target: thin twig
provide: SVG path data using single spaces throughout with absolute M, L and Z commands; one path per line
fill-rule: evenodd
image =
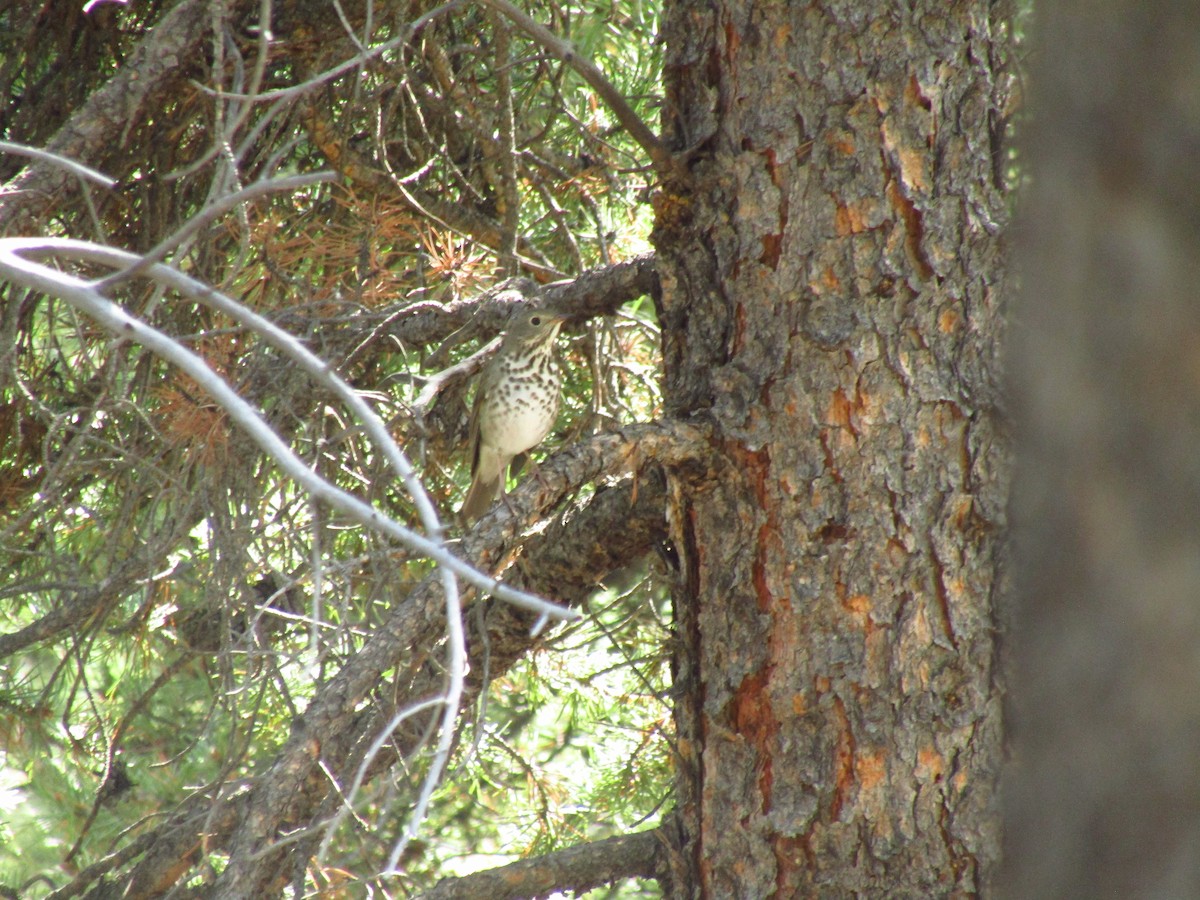
M 85 179 L 107 188 L 112 188 L 117 184 L 116 180 L 94 169 L 58 154 L 41 149 L 20 144 L 0 140 L 0 151 L 53 163 Z
M 318 172 L 309 174 L 261 180 L 233 193 L 207 203 L 202 210 L 147 252 L 135 257 L 130 265 L 113 273 L 95 284 L 95 289 L 102 294 L 106 294 L 116 285 L 145 272 L 153 265 L 162 261 L 171 251 L 204 226 L 239 204 L 260 195 L 279 191 L 292 190 L 311 185 L 336 181 L 339 175 L 333 172 Z
M 570 42 L 560 37 L 506 0 L 479 0 L 485 5 L 501 13 L 544 48 L 579 73 L 612 110 L 623 127 L 648 154 L 656 170 L 662 176 L 679 175 L 680 167 L 667 147 L 632 108 L 621 94 L 592 61 L 578 54 Z
M 498 138 L 502 146 L 499 171 L 499 195 L 502 200 L 500 264 L 505 274 L 511 277 L 518 274 L 517 261 L 518 232 L 520 219 L 520 196 L 517 179 L 513 88 L 509 61 L 511 33 L 507 24 L 497 11 L 491 10 L 495 38 L 494 43 L 497 100 L 500 108 Z
M 238 99 L 258 103 L 303 95 L 315 87 L 360 67 L 367 62 L 409 42 L 417 32 L 432 20 L 461 6 L 466 0 L 450 0 L 422 15 L 409 24 L 400 35 L 374 47 L 370 48 L 339 64 L 314 76 L 299 84 L 288 87 L 255 94 L 222 91 L 197 82 L 192 83 L 201 91 L 219 97 Z
M 199 158 L 182 169 L 163 176 L 165 181 L 173 181 L 197 171 L 221 153 L 223 146 L 231 146 L 233 137 L 245 122 L 254 107 L 249 101 L 238 106 L 232 122 L 222 129 L 222 139 L 217 141 Z M 270 44 L 273 38 L 271 30 L 271 0 L 260 0 L 257 46 L 257 54 L 249 85 L 246 94 L 253 96 L 258 94 L 270 54 Z M 220 70 L 214 66 L 214 73 Z

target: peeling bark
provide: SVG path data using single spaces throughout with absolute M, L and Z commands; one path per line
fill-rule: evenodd
M 994 180 L 992 125 L 1005 83 L 991 63 L 995 42 L 987 4 L 919 4 L 879 11 L 848 3 L 758 5 L 669 3 L 664 16 L 668 138 L 691 154 L 691 184 L 666 184 L 656 204 L 667 405 L 674 414 L 711 420 L 727 469 L 708 491 L 675 485 L 670 518 L 683 566 L 675 601 L 682 648 L 677 667 L 682 829 L 673 896 L 975 895 L 989 884 L 999 854 L 995 796 L 1001 729 L 994 606 L 1006 493 L 1007 455 L 996 421 L 1003 195 Z

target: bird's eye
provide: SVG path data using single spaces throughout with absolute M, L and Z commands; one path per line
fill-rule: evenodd
M 540 325 L 542 321 L 540 316 L 534 315 L 536 316 L 531 317 L 530 321 L 531 325 L 535 326 L 535 327 Z

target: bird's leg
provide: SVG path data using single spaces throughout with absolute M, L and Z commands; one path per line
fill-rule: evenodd
M 522 452 L 515 455 L 507 468 L 507 475 L 515 480 L 528 463 L 528 477 L 541 480 L 540 471 L 540 465 L 526 453 Z M 515 511 L 508 500 L 507 479 L 502 479 L 500 494 L 500 498 L 505 504 L 509 511 L 515 515 Z
M 541 465 L 536 461 L 524 453 L 514 457 L 512 471 L 514 478 L 521 468 L 527 461 L 528 465 L 528 479 L 536 479 L 544 488 L 548 485 L 541 475 Z
M 504 504 L 511 515 L 515 518 L 518 514 L 508 499 L 507 478 L 502 478 L 498 501 L 505 503 Z

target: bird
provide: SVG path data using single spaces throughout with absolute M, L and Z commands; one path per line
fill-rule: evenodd
M 460 510 L 461 521 L 469 523 L 479 518 L 503 491 L 507 469 L 514 458 L 537 446 L 547 435 L 555 422 L 560 401 L 561 373 L 554 359 L 555 339 L 566 317 L 542 308 L 519 308 L 512 313 L 499 350 L 485 366 L 479 378 L 469 422 L 468 442 L 472 482 Z

